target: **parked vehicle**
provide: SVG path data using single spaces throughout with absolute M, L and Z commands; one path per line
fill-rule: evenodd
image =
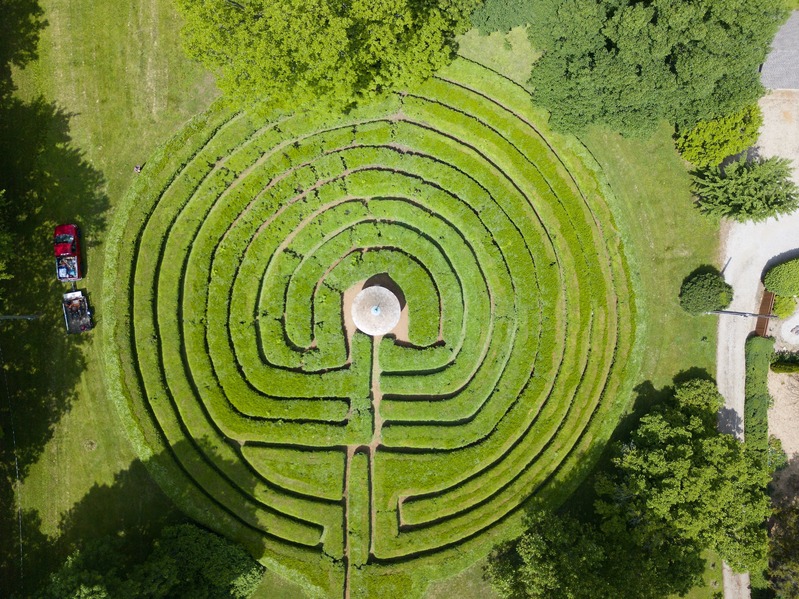
M 54 236 L 54 250 L 56 265 L 56 272 L 58 280 L 64 282 L 73 282 L 81 280 L 83 276 L 81 261 L 81 253 L 79 231 L 76 225 L 72 224 L 63 224 L 55 227 Z
M 71 334 L 84 332 L 93 329 L 92 317 L 87 298 L 82 291 L 78 290 L 63 294 L 62 306 L 67 333 Z

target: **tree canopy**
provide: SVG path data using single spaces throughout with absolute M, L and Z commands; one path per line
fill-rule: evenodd
M 701 121 L 692 128 L 681 132 L 676 139 L 677 148 L 685 159 L 698 167 L 706 167 L 719 165 L 727 157 L 740 153 L 756 143 L 763 120 L 762 114 L 757 104 L 751 104 L 731 114 L 715 119 Z
M 595 123 L 604 123 L 624 133 L 647 132 L 664 119 L 684 129 L 692 128 L 697 122 L 730 114 L 756 101 L 763 92 L 758 72 L 774 35 L 787 14 L 781 0 L 765 0 L 755 3 L 744 0 L 654 0 L 650 2 L 630 0 L 535 0 L 537 18 L 530 22 L 529 32 L 534 46 L 545 52 L 534 67 L 531 79 L 535 101 L 551 111 L 553 125 L 574 131 Z
M 727 283 L 719 272 L 700 269 L 695 271 L 685 279 L 681 287 L 679 298 L 681 307 L 692 314 L 699 314 L 715 310 L 725 309 L 732 301 L 733 293 L 732 287 Z
M 85 548 L 70 555 L 60 570 L 52 575 L 49 583 L 39 594 L 40 599 L 103 599 L 107 597 L 149 598 L 190 597 L 194 599 L 231 597 L 243 599 L 250 596 L 261 580 L 263 568 L 239 546 L 215 534 L 190 524 L 184 524 L 165 528 L 155 543 L 152 552 L 143 563 L 133 564 L 129 563 L 123 541 L 106 537 L 88 544 Z
M 799 189 L 792 179 L 790 162 L 783 158 L 756 159 L 748 162 L 745 156 L 723 168 L 708 168 L 693 173 L 693 190 L 697 197 L 697 203 L 702 211 L 715 217 L 727 217 L 740 221 L 761 221 L 770 217 L 791 212 L 799 206 Z
M 359 101 L 428 77 L 453 58 L 456 47 L 454 35 L 466 29 L 469 14 L 480 0 L 436 0 L 429 2 L 414 0 L 353 0 L 346 2 L 326 0 L 176 0 L 184 19 L 183 40 L 188 54 L 216 72 L 219 87 L 241 104 L 267 100 L 272 106 L 287 108 L 315 106 L 345 108 Z
M 680 542 L 668 537 L 647 539 L 647 543 L 639 543 L 627 530 L 603 531 L 591 523 L 583 522 L 570 515 L 535 509 L 525 519 L 525 531 L 517 541 L 505 543 L 496 548 L 489 557 L 486 567 L 486 575 L 500 595 L 509 599 L 549 599 L 553 597 L 568 599 L 659 599 L 674 593 L 683 594 L 700 581 L 703 565 L 700 548 L 696 544 Z
M 660 529 L 675 531 L 682 538 L 718 552 L 737 571 L 764 570 L 767 542 L 765 522 L 772 511 L 766 489 L 772 475 L 762 459 L 731 435 L 719 433 L 716 429 L 717 412 L 724 403 L 713 381 L 691 380 L 678 387 L 673 398 L 644 417 L 614 461 L 614 469 L 600 480 L 597 488 L 601 498 L 596 508 L 611 528 L 625 529 L 632 523 L 648 537 L 657 536 Z
M 765 523 L 771 512 L 769 497 L 765 492 L 772 473 L 765 461 L 731 435 L 720 433 L 716 427 L 717 413 L 723 402 L 713 381 L 693 379 L 679 385 L 667 399 L 642 418 L 626 443 L 617 445 L 613 463 L 596 475 L 594 512 L 587 522 L 569 514 L 537 508 L 528 515 L 524 532 L 517 540 L 497 546 L 490 556 L 485 572 L 496 590 L 508 599 L 563 597 L 569 599 L 596 599 L 615 596 L 620 599 L 646 599 L 686 593 L 700 581 L 705 564 L 701 554 L 704 549 L 713 549 L 737 571 L 764 569 L 767 544 Z

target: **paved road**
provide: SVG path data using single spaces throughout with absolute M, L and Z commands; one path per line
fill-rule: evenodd
M 733 224 L 727 231 L 722 243 L 722 261 L 725 279 L 733 286 L 734 296 L 730 311 L 756 312 L 759 307 L 761 276 L 768 263 L 779 256 L 794 255 L 799 256 L 799 211 L 788 215 L 760 223 Z M 717 378 L 719 389 L 725 399 L 725 406 L 719 417 L 719 429 L 743 438 L 744 390 L 745 374 L 744 345 L 747 338 L 754 329 L 756 319 L 731 316 L 719 316 L 717 355 Z M 760 103 L 764 114 L 764 123 L 758 145 L 761 156 L 779 155 L 793 160 L 794 178 L 799 184 L 799 91 L 780 90 L 762 99 Z M 750 599 L 748 574 L 736 575 L 724 564 L 724 599 Z

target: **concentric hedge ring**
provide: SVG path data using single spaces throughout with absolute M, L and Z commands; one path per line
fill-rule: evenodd
M 369 570 L 440 556 L 487 531 L 533 493 L 545 495 L 566 479 L 597 436 L 604 439 L 622 380 L 619 367 L 628 357 L 634 332 L 628 282 L 619 245 L 595 177 L 569 149 L 556 150 L 534 122 L 524 90 L 479 66 L 462 60 L 419 89 L 333 121 L 302 113 L 259 123 L 257 117 L 212 109 L 154 158 L 117 224 L 119 235 L 137 242 L 112 248 L 107 271 L 117 277 L 112 324 L 126 364 L 125 385 L 148 446 L 165 448 L 184 481 L 172 485 L 197 496 L 191 501 L 230 534 L 259 539 L 268 558 L 300 571 L 322 589 L 344 578 L 345 593 L 369 588 Z M 374 340 L 346 325 L 345 297 L 375 275 L 401 290 L 408 330 Z M 307 559 L 314 553 L 330 557 L 326 569 Z

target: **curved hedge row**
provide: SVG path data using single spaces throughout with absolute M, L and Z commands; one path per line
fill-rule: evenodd
M 163 452 L 181 474 L 177 492 L 216 526 L 247 542 L 273 566 L 297 572 L 322 594 L 337 586 L 354 595 L 373 592 L 376 572 L 391 572 L 410 589 L 420 564 L 439 566 L 467 545 L 487 550 L 491 530 L 534 492 L 553 501 L 593 446 L 613 428 L 633 336 L 634 310 L 622 252 L 595 174 L 538 128 L 524 90 L 479 66 L 462 60 L 420 88 L 336 120 L 306 113 L 264 120 L 214 107 L 150 161 L 111 233 L 119 240 L 109 251 L 106 274 L 117 282 L 106 299 L 108 329 L 120 353 L 109 358 L 110 387 L 124 389 L 144 447 Z M 407 339 L 348 333 L 342 309 L 344 293 L 375 275 L 388 275 L 403 292 L 408 316 Z

